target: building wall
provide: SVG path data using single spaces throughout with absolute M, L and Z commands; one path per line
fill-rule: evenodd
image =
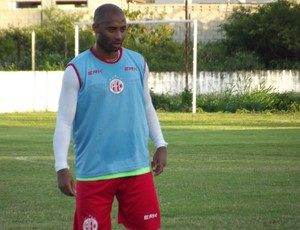
M 189 4 L 189 8 L 188 10 L 190 19 L 197 19 L 198 23 L 198 41 L 204 43 L 222 38 L 222 34 L 219 30 L 220 23 L 223 23 L 225 18 L 232 13 L 233 9 L 239 5 L 235 4 Z M 165 4 L 167 5 L 159 4 L 137 4 L 131 6 L 130 10 L 135 11 L 139 10 L 142 12 L 156 12 L 156 14 L 165 14 L 164 19 L 169 20 L 178 20 L 176 19 L 185 20 L 185 4 Z M 180 31 L 185 31 L 185 25 L 183 24 L 176 24 Z M 257 5 L 255 4 L 248 6 L 257 7 Z
M 11 27 L 25 27 L 35 25 L 41 22 L 42 18 L 41 10 L 37 9 L 29 9 L 23 8 L 25 9 L 5 10 L 0 9 L 0 29 L 7 29 Z
M 222 35 L 218 30 L 219 26 L 238 4 L 227 4 L 224 3 L 220 4 L 189 4 L 189 8 L 188 10 L 190 19 L 197 19 L 198 23 L 198 41 L 203 42 L 213 41 L 222 37 Z M 41 9 L 49 6 L 53 0 L 42 0 L 42 6 L 39 8 L 32 8 L 14 9 L 8 7 L 12 4 L 12 0 L 2 0 L 0 4 L 0 28 L 5 29 L 12 26 L 17 27 L 25 27 L 41 23 L 42 19 L 41 13 Z M 171 20 L 185 19 L 185 4 L 133 4 L 131 3 L 127 4 L 126 0 L 112 0 L 111 2 L 116 4 L 123 8 L 131 11 L 135 11 L 139 10 L 144 13 L 146 12 L 150 13 L 150 12 L 154 13 L 154 19 L 159 19 L 159 14 L 164 14 L 164 19 Z M 107 1 L 96 1 L 88 0 L 88 6 L 80 8 L 69 7 L 69 6 L 62 8 L 68 12 L 79 11 L 93 15 L 94 10 L 102 3 Z M 177 25 L 177 31 L 181 31 L 181 34 L 184 34 L 184 24 Z M 257 4 L 247 4 L 251 7 L 257 7 Z

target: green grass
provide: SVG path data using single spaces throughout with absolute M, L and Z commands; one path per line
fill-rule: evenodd
M 155 179 L 161 204 L 162 220 L 162 229 L 183 230 L 253 229 L 300 229 L 300 114 L 241 114 L 205 113 L 201 114 L 169 113 L 158 113 L 165 137 L 169 144 L 168 166 L 163 174 Z M 56 176 L 53 165 L 52 142 L 56 113 L 14 113 L 12 114 L 0 114 L 0 224 L 0 229 L 71 229 L 74 205 L 74 199 L 66 197 L 59 192 L 56 183 Z M 113 210 L 113 229 L 122 229 L 116 222 L 116 203 Z M 74 159 L 71 152 L 70 164 Z M 152 153 L 154 148 L 150 143 Z

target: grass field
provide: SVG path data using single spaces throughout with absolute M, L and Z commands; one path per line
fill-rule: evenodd
M 160 118 L 165 137 L 169 144 L 168 165 L 163 175 L 155 178 L 161 204 L 162 220 L 162 229 L 179 230 L 258 229 L 283 230 L 300 228 L 300 114 L 239 114 L 207 113 L 199 114 L 167 113 L 159 113 Z M 0 114 L 0 229 L 71 229 L 74 205 L 74 199 L 62 195 L 57 188 L 52 149 L 52 141 L 56 113 L 14 113 L 12 114 Z M 113 214 L 113 229 L 123 229 L 116 224 L 116 205 L 114 205 Z M 74 158 L 71 152 L 70 157 L 71 166 Z M 153 147 L 150 143 L 150 148 L 153 153 Z

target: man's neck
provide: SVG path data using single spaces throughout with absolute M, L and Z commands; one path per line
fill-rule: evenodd
M 120 56 L 120 50 L 113 52 L 107 52 L 101 49 L 95 45 L 94 45 L 92 49 L 93 49 L 93 51 L 97 56 L 103 60 L 104 60 L 108 62 L 115 62 Z

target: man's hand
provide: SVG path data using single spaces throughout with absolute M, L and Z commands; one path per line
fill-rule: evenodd
M 154 154 L 152 163 L 152 169 L 154 172 L 154 176 L 158 176 L 159 175 L 163 172 L 165 165 L 166 167 L 167 161 L 167 148 L 165 147 L 159 147 Z
M 68 169 L 62 169 L 57 172 L 57 178 L 58 186 L 62 193 L 63 193 L 68 196 L 76 196 L 75 182 L 74 181 Z

